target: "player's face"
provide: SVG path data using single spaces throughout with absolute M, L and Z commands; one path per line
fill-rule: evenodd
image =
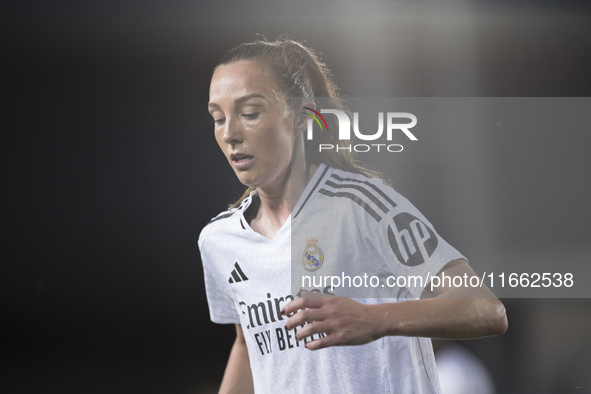
M 246 185 L 263 188 L 283 183 L 289 175 L 291 152 L 291 114 L 283 96 L 274 82 L 259 64 L 249 61 L 241 61 L 220 66 L 216 70 L 211 80 L 209 111 L 214 120 L 215 138 L 241 182 Z

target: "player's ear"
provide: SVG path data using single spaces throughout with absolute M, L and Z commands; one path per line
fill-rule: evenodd
M 294 117 L 293 128 L 294 138 L 305 132 L 307 128 L 308 119 L 312 119 L 307 114 L 312 112 L 307 108 L 316 109 L 316 104 L 312 98 L 307 98 L 302 100 L 300 108 L 295 110 L 293 115 Z

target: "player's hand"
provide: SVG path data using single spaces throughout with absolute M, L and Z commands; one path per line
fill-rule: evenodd
M 306 348 L 316 350 L 331 346 L 360 345 L 368 343 L 382 337 L 378 316 L 373 305 L 365 305 L 348 298 L 329 295 L 318 293 L 303 291 L 300 297 L 288 303 L 282 311 L 284 315 L 291 316 L 286 323 L 286 328 L 290 330 L 298 326 L 305 325 L 297 330 L 296 339 L 301 340 L 314 334 L 324 333 L 326 336 L 307 343 Z

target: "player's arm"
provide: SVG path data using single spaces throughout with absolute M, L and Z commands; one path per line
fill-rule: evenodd
M 386 335 L 393 335 L 416 336 L 447 339 L 468 339 L 503 334 L 507 329 L 508 323 L 504 306 L 486 286 L 473 287 L 469 285 L 462 287 L 445 286 L 435 287 L 433 292 L 429 292 L 430 286 L 426 285 L 421 300 L 401 302 L 397 312 L 400 316 L 396 320 L 391 317 L 384 320 Z M 440 283 L 445 283 L 442 279 L 443 274 L 449 277 L 477 276 L 465 260 L 454 260 L 446 265 L 439 273 Z
M 240 324 L 236 324 L 236 330 L 237 336 L 231 351 L 219 392 L 221 394 L 239 394 L 254 393 L 254 389 L 247 348 L 243 332 Z
M 299 311 L 289 318 L 286 327 L 290 329 L 308 322 L 308 324 L 296 332 L 298 341 L 315 333 L 326 332 L 327 336 L 308 343 L 306 347 L 313 350 L 331 346 L 364 344 L 388 335 L 414 336 L 451 339 L 468 339 L 503 334 L 507 328 L 507 321 L 504 306 L 486 287 L 460 287 L 439 287 L 431 294 L 422 294 L 431 298 L 373 305 L 364 305 L 344 297 L 326 297 L 316 293 L 309 293 L 289 303 L 284 310 L 287 315 Z M 454 260 L 446 265 L 438 275 L 455 276 L 476 275 L 464 260 Z

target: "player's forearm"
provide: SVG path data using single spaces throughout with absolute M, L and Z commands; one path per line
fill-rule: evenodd
M 462 339 L 475 338 L 503 334 L 507 328 L 507 320 L 504 307 L 497 298 L 448 298 L 438 297 L 434 298 L 374 305 L 369 306 L 381 333 L 387 335 L 415 336 L 448 339 Z
M 231 351 L 219 392 L 219 394 L 245 394 L 254 393 L 254 389 L 253 385 L 252 376 L 246 344 L 242 335 L 241 329 L 240 329 Z

